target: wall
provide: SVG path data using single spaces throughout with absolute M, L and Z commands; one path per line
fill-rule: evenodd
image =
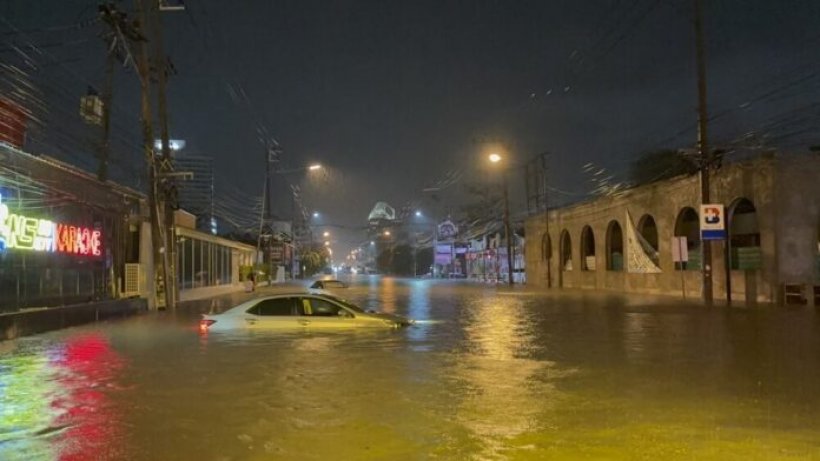
M 687 206 L 699 212 L 700 194 L 699 176 L 675 178 L 631 189 L 616 197 L 606 197 L 549 212 L 551 286 L 681 295 L 684 284 L 688 297 L 700 297 L 702 293 L 701 271 L 678 271 L 672 260 L 672 240 L 678 215 Z M 712 202 L 725 204 L 729 214 L 741 196 L 751 200 L 756 208 L 762 258 L 761 270 L 731 271 L 732 300 L 777 301 L 781 294 L 781 280 L 806 280 L 814 277 L 814 261 L 818 216 L 818 157 L 799 157 L 800 163 L 790 156 L 785 162 L 768 155 L 750 161 L 725 165 L 713 173 L 711 188 Z M 616 219 L 623 231 L 625 247 L 627 209 L 637 229 L 642 216 L 649 214 L 654 218 L 657 228 L 661 274 L 626 273 L 607 269 L 607 230 L 609 222 Z M 526 220 L 527 247 L 526 254 L 528 284 L 547 287 L 547 262 L 544 257 L 543 237 L 548 224 L 543 213 Z M 715 299 L 726 299 L 725 242 L 714 242 L 712 246 Z M 585 225 L 591 226 L 595 242 L 595 271 L 581 271 L 581 233 Z M 572 270 L 560 270 L 560 236 L 563 231 L 568 232 L 571 240 Z M 797 253 L 804 253 L 804 257 L 791 257 Z
M 122 318 L 140 313 L 147 310 L 147 303 L 145 299 L 134 298 L 41 309 L 24 311 L 6 314 L 0 314 L 0 341 L 88 323 L 116 318 Z

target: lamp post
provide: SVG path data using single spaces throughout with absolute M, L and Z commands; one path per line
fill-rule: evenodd
M 510 286 L 514 285 L 513 272 L 512 243 L 512 235 L 510 223 L 509 202 L 508 185 L 506 168 L 502 168 L 501 174 L 502 176 L 502 181 L 504 208 L 504 213 L 503 217 L 507 250 L 508 276 L 508 283 Z M 503 159 L 501 155 L 496 153 L 491 153 L 488 157 L 489 161 L 494 164 L 499 164 Z

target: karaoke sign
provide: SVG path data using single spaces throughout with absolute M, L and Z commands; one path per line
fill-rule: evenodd
M 68 254 L 84 256 L 99 256 L 103 253 L 101 248 L 102 236 L 101 231 L 86 227 L 71 225 L 11 212 L 10 208 L 4 202 L 0 194 L 0 251 L 9 250 L 26 250 L 30 251 Z

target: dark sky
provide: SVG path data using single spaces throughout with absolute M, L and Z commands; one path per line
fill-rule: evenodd
M 187 0 L 188 12 L 164 14 L 167 48 L 178 71 L 169 86 L 173 136 L 188 140 L 190 150 L 214 156 L 220 185 L 248 196 L 260 194 L 264 151 L 253 126 L 260 121 L 283 148 L 283 168 L 295 168 L 317 160 L 330 167 L 323 179 L 296 173 L 279 179 L 277 212 L 288 215 L 285 182 L 299 182 L 305 191 L 307 206 L 323 211 L 326 222 L 350 228 L 362 225 L 376 199 L 398 206 L 411 201 L 440 214 L 457 205 L 456 190 L 442 192 L 437 203 L 420 191 L 454 170 L 463 172 L 465 182 L 488 177 L 480 173 L 482 140 L 504 141 L 514 161 L 521 162 L 542 151 L 551 151 L 551 177 L 559 201 L 578 199 L 592 187 L 581 167 L 589 161 L 606 168 L 618 178 L 625 178 L 630 160 L 640 152 L 663 147 L 693 146 L 696 102 L 691 0 L 433 1 L 261 1 Z M 818 79 L 820 4 L 817 0 L 705 0 L 710 109 L 717 116 L 712 126 L 715 144 L 730 143 L 749 131 L 770 138 L 767 143 L 797 149 L 816 137 L 817 131 L 779 136 L 800 131 L 802 124 L 817 125 Z M 41 60 L 74 59 L 60 64 L 95 82 L 101 81 L 102 53 L 97 27 L 46 33 L 35 29 L 63 25 L 94 17 L 94 3 L 86 0 L 11 0 L 0 13 L 31 41 L 40 44 L 70 41 L 74 36 L 90 39 L 78 45 L 53 46 Z M 121 117 L 123 131 L 133 128 L 133 139 L 139 140 L 135 119 L 137 87 L 133 74 L 119 75 L 117 102 L 132 115 Z M 513 173 L 517 210 L 523 209 L 520 174 Z M 227 87 L 242 88 L 251 104 L 231 99 Z M 354 240 L 361 236 L 347 229 L 341 240 Z M 11 37 L 7 23 L 0 23 L 6 41 Z

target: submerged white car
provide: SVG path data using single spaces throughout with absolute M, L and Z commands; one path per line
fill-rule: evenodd
M 377 327 L 390 327 L 395 328 L 413 324 L 412 320 L 402 316 L 365 311 L 350 302 L 332 295 L 319 293 L 298 293 L 294 294 L 280 294 L 258 298 L 243 303 L 220 314 L 204 315 L 200 321 L 199 326 L 201 332 L 226 330 L 257 329 L 342 328 Z

